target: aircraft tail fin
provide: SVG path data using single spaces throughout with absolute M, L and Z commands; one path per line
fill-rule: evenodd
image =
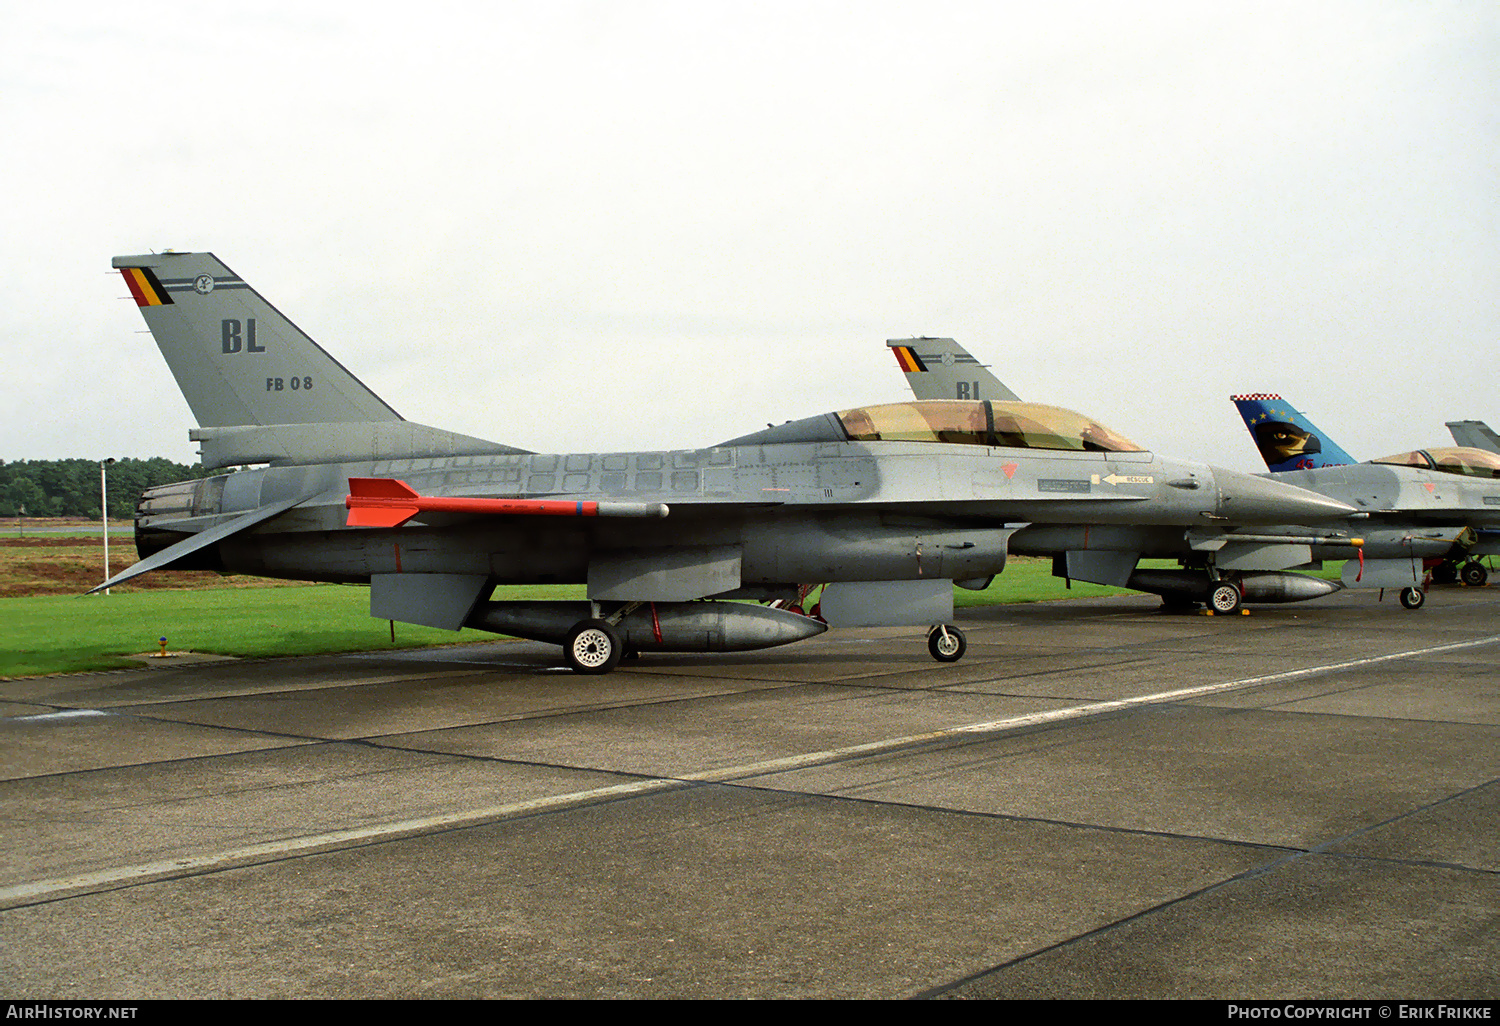
M 1500 454 L 1500 437 L 1483 421 L 1455 421 L 1446 423 L 1457 445 L 1476 448 Z
M 169 253 L 113 258 L 200 427 L 389 421 L 403 418 L 211 253 Z
M 1001 401 L 1018 401 L 1019 397 L 995 377 L 971 355 L 951 338 L 922 338 L 887 340 L 917 400 L 975 399 Z
M 1289 403 L 1277 395 L 1265 394 L 1231 396 L 1270 471 L 1277 472 L 1354 464 L 1358 462 L 1319 430 Z
M 189 436 L 203 443 L 204 466 L 214 468 L 244 463 L 436 456 L 522 451 L 509 447 L 408 422 L 212 253 L 168 253 L 115 257 L 112 263 L 121 273 L 199 426 Z

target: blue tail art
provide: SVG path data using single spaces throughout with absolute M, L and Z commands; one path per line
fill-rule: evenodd
M 1232 398 L 1270 471 L 1279 472 L 1354 464 L 1358 462 L 1319 430 L 1292 406 L 1278 395 L 1266 394 L 1247 394 Z

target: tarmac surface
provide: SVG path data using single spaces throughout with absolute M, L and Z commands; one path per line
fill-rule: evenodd
M 841 630 L 795 646 L 735 656 L 648 656 L 593 679 L 559 669 L 557 649 L 516 641 L 404 652 L 253 661 L 162 661 L 140 670 L 0 681 L 0 994 L 13 999 L 544 997 L 1496 999 L 1500 983 L 1500 588 L 1436 588 L 1420 612 L 1366 592 L 1228 617 L 1162 615 L 1149 597 L 962 610 L 969 654 L 956 665 L 931 661 L 919 630 Z

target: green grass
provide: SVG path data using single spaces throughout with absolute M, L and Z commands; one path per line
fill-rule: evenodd
M 168 649 L 244 657 L 280 656 L 417 647 L 495 637 L 482 632 L 452 632 L 397 623 L 393 645 L 388 623 L 368 616 L 368 590 L 362 587 L 324 586 L 144 591 L 117 589 L 109 596 L 54 596 L 0 599 L 0 678 L 138 666 L 122 656 L 158 650 L 158 637 L 166 636 Z M 1049 559 L 1013 559 L 991 587 L 981 593 L 955 588 L 956 607 L 1136 594 L 1123 589 L 1075 582 L 1070 590 L 1050 573 Z M 508 588 L 496 592 L 495 599 L 582 599 L 585 593 L 581 586 Z M 1328 564 L 1321 576 L 1337 577 L 1339 564 Z
M 122 656 L 159 650 L 158 638 L 165 636 L 169 650 L 251 657 L 278 656 L 418 647 L 494 636 L 475 632 L 458 633 L 397 623 L 393 645 L 388 622 L 369 617 L 369 592 L 365 587 L 321 586 L 130 592 L 121 588 L 108 595 L 0 599 L 0 620 L 4 625 L 4 641 L 0 643 L 0 677 L 119 668 L 140 665 Z M 570 589 L 518 589 L 524 598 L 582 597 L 582 586 Z

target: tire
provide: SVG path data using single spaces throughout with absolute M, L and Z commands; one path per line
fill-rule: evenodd
M 959 629 L 951 625 L 945 625 L 933 629 L 928 636 L 928 646 L 931 656 L 936 660 L 942 662 L 955 662 L 962 658 L 966 650 L 966 638 Z
M 609 673 L 618 665 L 624 654 L 620 637 L 613 627 L 603 620 L 586 619 L 575 625 L 568 633 L 563 646 L 564 660 L 574 673 L 595 675 Z
M 1432 582 L 1442 584 L 1453 584 L 1459 579 L 1459 572 L 1457 566 L 1450 562 L 1443 562 L 1432 570 Z
M 1209 596 L 1209 607 L 1215 614 L 1224 615 L 1232 614 L 1238 611 L 1243 601 L 1243 596 L 1238 586 L 1234 584 L 1221 582 L 1213 587 Z
M 1465 585 L 1472 587 L 1481 587 L 1487 582 L 1488 576 L 1487 568 L 1481 563 L 1476 561 L 1472 561 L 1463 565 L 1459 572 L 1460 578 Z
M 1421 608 L 1425 601 L 1425 594 L 1421 588 L 1408 587 L 1401 590 L 1399 598 L 1401 605 L 1408 610 L 1415 610 Z

